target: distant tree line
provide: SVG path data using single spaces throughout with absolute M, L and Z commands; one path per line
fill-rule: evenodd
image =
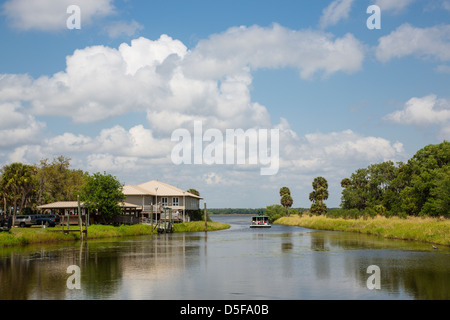
M 265 209 L 263 208 L 256 209 L 252 208 L 207 208 L 207 211 L 208 215 L 211 214 L 248 214 L 257 215 L 261 213 L 264 213 Z
M 213 208 L 207 209 L 207 213 L 210 214 L 242 214 L 257 215 L 261 214 L 266 215 L 267 213 L 268 207 L 264 208 Z M 290 213 L 295 213 L 302 212 L 307 210 L 309 209 L 303 208 L 289 208 Z M 281 210 L 286 214 L 286 208 L 281 205 L 277 205 L 275 206 L 280 206 Z

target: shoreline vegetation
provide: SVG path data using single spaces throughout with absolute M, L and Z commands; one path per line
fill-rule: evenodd
M 282 217 L 273 222 L 278 224 L 302 227 L 312 229 L 334 231 L 353 232 L 378 236 L 389 239 L 396 239 L 417 241 L 447 246 L 450 246 L 450 220 L 443 218 L 421 217 L 409 217 L 405 218 L 377 216 L 368 218 L 362 217 L 356 219 L 334 218 L 330 218 L 323 216 L 319 216 L 305 214 L 301 215 L 292 215 L 288 217 Z
M 71 232 L 64 234 L 61 227 L 58 226 L 53 228 L 44 228 L 40 227 L 22 228 L 15 227 L 6 232 L 0 232 L 0 247 L 5 247 L 21 245 L 25 245 L 43 243 L 54 243 L 68 241 L 80 241 L 80 232 Z M 92 225 L 88 227 L 88 240 L 119 237 L 140 236 L 157 234 L 157 230 L 149 225 L 139 225 L 122 225 L 117 227 L 109 225 Z M 174 233 L 191 232 L 205 232 L 205 225 L 204 221 L 195 221 L 191 222 L 174 224 L 175 228 Z M 228 229 L 231 225 L 217 222 L 207 221 L 207 231 L 215 231 Z M 79 230 L 79 227 L 71 227 L 72 230 Z

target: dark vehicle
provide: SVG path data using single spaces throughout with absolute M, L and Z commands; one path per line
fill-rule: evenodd
M 40 215 L 33 215 L 34 223 L 32 224 L 37 225 L 44 225 L 47 227 L 53 227 L 60 222 L 60 218 L 59 215 L 51 214 L 44 214 Z
M 10 229 L 12 224 L 12 217 L 8 216 L 9 217 L 0 217 L 0 231 L 5 231 Z

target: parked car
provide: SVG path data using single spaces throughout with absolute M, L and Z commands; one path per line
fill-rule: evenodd
M 41 215 L 33 215 L 34 219 L 34 225 L 44 225 L 47 227 L 53 227 L 60 222 L 60 218 L 59 215 L 51 214 L 43 214 Z
M 8 229 L 11 228 L 12 220 L 13 219 L 9 216 L 7 217 L 0 217 L 0 228 Z
M 22 228 L 27 227 L 31 227 L 35 222 L 34 217 L 31 215 L 16 215 L 14 225 Z

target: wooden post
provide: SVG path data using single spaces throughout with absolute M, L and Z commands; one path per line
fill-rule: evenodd
M 205 228 L 205 232 L 207 232 L 207 214 L 206 203 L 204 203 L 204 212 Z
M 151 225 L 151 229 L 153 233 L 153 203 L 150 208 L 150 213 Z
M 78 219 L 80 231 L 80 236 L 81 240 L 83 240 L 83 236 L 82 221 L 81 215 L 80 202 L 79 195 L 77 195 L 78 209 Z
M 169 208 L 169 223 L 168 227 L 170 227 L 170 230 L 168 231 L 172 232 L 172 225 L 173 227 L 172 222 L 172 208 Z
M 87 231 L 89 220 L 89 214 L 90 213 L 86 212 L 85 217 L 85 237 L 87 240 L 88 229 Z

